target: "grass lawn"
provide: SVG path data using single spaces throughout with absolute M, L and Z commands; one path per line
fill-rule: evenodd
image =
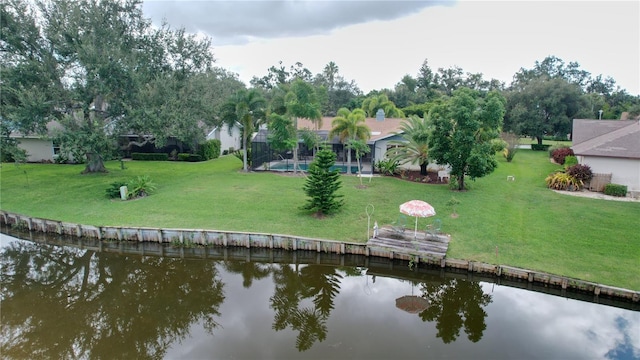
M 573 141 L 567 140 L 551 140 L 543 139 L 542 144 L 545 145 L 562 145 L 571 146 L 572 142 Z M 522 137 L 524 138 L 520 138 L 519 143 L 525 145 L 537 144 L 537 140 L 534 138 L 526 137 Z
M 365 179 L 366 189 L 358 189 L 359 180 L 354 176 L 344 176 L 341 191 L 347 204 L 339 214 L 319 220 L 298 209 L 307 201 L 303 190 L 304 178 L 270 173 L 241 173 L 241 161 L 231 155 L 203 163 L 172 162 L 126 162 L 124 171 L 118 162 L 107 162 L 108 174 L 81 175 L 84 165 L 28 164 L 24 165 L 2 164 L 0 172 L 0 207 L 4 210 L 39 217 L 93 225 L 112 225 L 231 230 L 287 234 L 362 243 L 367 240 L 367 204 L 375 206 L 371 221 L 376 220 L 382 226 L 396 220 L 399 214 L 398 205 L 411 199 L 421 199 L 433 205 L 442 221 L 443 231 L 452 234 L 448 257 L 527 268 L 640 291 L 640 241 L 637 228 L 640 215 L 640 203 L 620 202 L 574 197 L 555 193 L 545 188 L 544 177 L 559 166 L 549 162 L 547 153 L 521 149 L 510 164 L 500 156 L 498 169 L 491 175 L 469 183 L 471 191 L 454 193 L 447 186 L 412 183 L 393 178 L 374 178 L 370 183 Z M 159 188 L 153 196 L 131 201 L 110 200 L 105 197 L 105 190 L 113 181 L 124 181 L 139 175 L 149 175 Z M 459 218 L 450 218 L 451 208 L 445 204 L 453 196 L 461 202 L 456 208 Z M 419 227 L 424 228 L 431 219 L 419 219 Z M 516 181 L 505 181 L 508 175 L 515 176 Z

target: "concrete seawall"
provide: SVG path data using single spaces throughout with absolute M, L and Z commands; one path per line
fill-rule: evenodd
M 309 251 L 342 255 L 359 255 L 370 257 L 404 260 L 416 265 L 421 263 L 459 271 L 466 271 L 470 274 L 490 275 L 499 279 L 517 280 L 529 285 L 553 287 L 562 291 L 571 290 L 592 294 L 596 297 L 608 297 L 640 303 L 640 291 L 634 291 L 556 275 L 502 265 L 490 264 L 464 260 L 437 257 L 417 251 L 398 252 L 393 249 L 376 246 L 370 247 L 362 243 L 354 243 L 277 234 L 198 229 L 185 229 L 105 226 L 99 227 L 31 217 L 0 210 L 0 223 L 17 229 L 103 240 L 168 243 L 178 246 L 191 246 L 195 245 L 208 246 L 278 249 L 296 251 Z

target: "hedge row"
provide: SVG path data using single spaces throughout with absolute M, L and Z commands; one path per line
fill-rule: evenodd
M 132 153 L 131 156 L 132 160 L 153 161 L 168 161 L 168 154 L 164 153 Z

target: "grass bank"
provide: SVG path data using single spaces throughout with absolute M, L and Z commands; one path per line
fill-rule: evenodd
M 558 167 L 548 161 L 546 152 L 520 150 L 511 164 L 499 156 L 499 168 L 489 176 L 470 183 L 471 191 L 451 192 L 447 186 L 412 183 L 393 178 L 374 178 L 365 189 L 359 189 L 356 176 L 343 177 L 342 193 L 346 204 L 340 214 L 319 220 L 298 209 L 307 201 L 302 189 L 304 178 L 270 173 L 241 173 L 241 161 L 231 155 L 203 163 L 165 162 L 126 162 L 126 168 L 121 170 L 118 162 L 107 162 L 108 174 L 80 175 L 83 165 L 2 164 L 0 175 L 0 207 L 4 210 L 40 217 L 93 225 L 112 225 L 214 229 L 288 234 L 311 237 L 364 242 L 367 237 L 367 204 L 375 206 L 371 220 L 384 226 L 398 218 L 398 204 L 413 199 L 420 199 L 433 204 L 443 224 L 443 230 L 452 235 L 449 257 L 522 267 L 640 291 L 640 276 L 637 265 L 640 260 L 640 244 L 637 233 L 637 222 L 640 215 L 640 203 L 618 202 L 559 195 L 545 188 L 544 177 Z M 132 201 L 108 200 L 104 191 L 112 182 L 126 180 L 139 175 L 148 175 L 159 186 L 155 195 Z M 450 218 L 451 208 L 446 205 L 452 195 L 461 202 L 456 208 L 459 218 Z M 419 219 L 419 227 L 423 228 L 431 219 Z M 516 181 L 506 181 L 507 175 L 515 176 Z

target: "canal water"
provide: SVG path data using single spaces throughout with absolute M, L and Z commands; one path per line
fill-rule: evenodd
M 155 244 L 129 244 L 27 236 L 11 233 L 27 240 L 4 234 L 0 235 L 0 293 L 1 355 L 3 359 L 98 359 L 442 359 L 640 359 L 640 314 L 637 304 L 609 300 L 606 305 L 592 295 L 567 293 L 561 295 L 529 290 L 526 284 L 502 284 L 470 278 L 467 274 L 446 272 L 441 269 L 416 268 L 405 262 L 327 256 L 320 260 L 317 254 L 296 254 L 253 249 L 177 248 Z

